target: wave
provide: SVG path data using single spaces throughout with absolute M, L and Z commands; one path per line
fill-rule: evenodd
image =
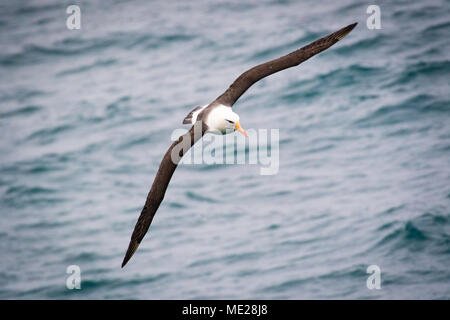
M 387 249 L 390 255 L 394 251 L 413 250 L 411 251 L 422 250 L 435 250 L 442 253 L 450 254 L 450 237 L 445 230 L 450 221 L 450 215 L 446 215 L 427 212 L 415 218 L 404 221 L 393 221 L 385 223 L 377 229 L 381 232 L 389 231 L 384 235 L 382 239 L 377 242 L 373 248 L 375 250 L 383 248 Z
M 7 67 L 17 67 L 39 63 L 42 63 L 50 59 L 57 58 L 62 59 L 73 56 L 86 56 L 92 54 L 101 52 L 111 48 L 129 50 L 139 47 L 144 50 L 154 49 L 169 45 L 175 42 L 186 41 L 192 41 L 196 36 L 187 34 L 170 34 L 158 36 L 150 33 L 130 32 L 113 32 L 104 37 L 84 38 L 68 38 L 54 42 L 53 44 L 47 46 L 34 44 L 24 45 L 19 52 L 4 55 L 0 55 L 0 65 Z
M 186 191 L 185 194 L 189 199 L 201 202 L 215 203 L 219 202 L 217 200 L 210 197 L 207 197 L 198 193 L 190 191 Z
M 67 69 L 63 71 L 56 74 L 56 77 L 60 77 L 68 75 L 80 73 L 103 67 L 114 65 L 119 60 L 113 59 L 108 59 L 104 60 L 102 59 L 90 64 L 80 66 L 76 68 Z
M 74 125 L 70 124 L 62 124 L 51 128 L 47 128 L 41 129 L 31 134 L 27 137 L 26 137 L 25 141 L 30 141 L 35 140 L 39 141 L 40 144 L 47 144 L 51 142 L 56 140 L 58 135 L 65 133 L 74 129 L 75 127 Z
M 22 107 L 15 110 L 8 111 L 6 112 L 0 113 L 0 119 L 3 118 L 7 118 L 19 116 L 25 116 L 33 114 L 43 109 L 41 106 L 31 105 L 23 107 Z
M 52 10 L 59 10 L 63 7 L 59 4 L 55 4 L 35 5 L 25 4 L 27 5 L 22 6 L 16 10 L 15 10 L 13 14 L 16 15 L 27 15 L 39 13 L 46 13 Z
M 445 60 L 443 61 L 422 61 L 416 62 L 405 67 L 393 80 L 389 82 L 383 87 L 386 88 L 397 85 L 405 86 L 406 84 L 415 83 L 419 80 L 427 81 L 433 79 L 433 81 L 438 81 L 438 77 L 442 76 L 444 81 L 447 81 L 450 74 L 450 60 Z
M 322 273 L 315 276 L 310 276 L 302 278 L 298 278 L 285 281 L 277 284 L 264 287 L 262 291 L 271 293 L 291 291 L 295 289 L 299 289 L 316 282 L 321 281 L 333 281 L 337 280 L 341 283 L 346 279 L 350 279 L 352 282 L 359 278 L 365 280 L 367 276 L 366 269 L 368 265 L 354 265 L 356 266 L 346 267 L 336 270 L 329 272 Z
M 354 121 L 354 125 L 364 128 L 402 123 L 409 121 L 415 121 L 419 119 L 423 113 L 438 113 L 450 111 L 450 101 L 443 101 L 438 98 L 428 94 L 417 94 L 399 103 L 382 106 L 365 116 Z

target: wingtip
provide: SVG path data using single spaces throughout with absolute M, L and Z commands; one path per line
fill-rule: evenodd
M 348 27 L 350 32 L 352 30 L 357 26 L 358 22 L 354 22 L 356 23 L 350 24 Z
M 131 257 L 132 256 L 128 257 L 128 255 L 126 255 L 123 260 L 122 265 L 121 263 L 121 268 L 125 268 L 124 267 L 130 259 Z
M 122 263 L 121 268 L 123 268 L 128 262 L 131 258 L 135 252 L 139 245 L 139 243 L 137 242 L 131 242 L 124 258 Z
M 342 39 L 354 29 L 358 23 L 359 22 L 355 22 L 355 23 L 349 25 L 343 28 L 337 32 L 336 36 L 337 40 L 341 40 Z

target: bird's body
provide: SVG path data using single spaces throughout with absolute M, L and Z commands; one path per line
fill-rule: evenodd
M 183 124 L 192 124 L 191 129 L 170 146 L 163 158 L 141 213 L 132 234 L 129 246 L 123 261 L 122 267 L 127 263 L 136 250 L 145 235 L 162 200 L 171 178 L 182 156 L 206 133 L 225 134 L 236 130 L 246 135 L 245 130 L 240 126 L 239 117 L 232 109 L 233 105 L 246 90 L 257 81 L 279 71 L 296 66 L 304 61 L 328 48 L 346 36 L 357 24 L 354 23 L 331 34 L 315 41 L 306 46 L 281 57 L 251 68 L 238 77 L 225 92 L 212 102 L 202 107 L 198 106 L 191 111 L 183 121 Z
M 198 121 L 201 121 L 206 128 L 206 132 L 217 134 L 226 134 L 232 132 L 234 128 L 236 123 L 239 123 L 239 116 L 234 112 L 230 106 L 226 106 L 222 104 L 218 103 L 212 103 L 212 104 L 194 108 L 183 121 L 183 124 L 194 124 Z M 185 119 L 189 119 L 188 121 Z

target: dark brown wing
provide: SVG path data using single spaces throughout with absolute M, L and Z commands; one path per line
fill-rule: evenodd
M 134 229 L 126 254 L 122 263 L 122 267 L 124 267 L 136 250 L 147 232 L 155 214 L 163 199 L 167 188 L 173 174 L 178 164 L 182 157 L 195 143 L 195 142 L 201 138 L 203 134 L 201 122 L 198 122 L 185 134 L 172 144 L 163 158 L 143 208 Z
M 315 41 L 302 48 L 281 57 L 254 67 L 248 70 L 238 77 L 228 89 L 220 96 L 215 101 L 228 106 L 232 106 L 247 89 L 255 83 L 265 77 L 282 70 L 299 65 L 299 64 L 333 45 L 347 35 L 358 23 L 354 23 L 331 34 Z

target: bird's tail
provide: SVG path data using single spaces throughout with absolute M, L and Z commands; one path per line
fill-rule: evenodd
M 183 123 L 184 124 L 194 124 L 195 121 L 194 117 L 194 113 L 200 109 L 201 109 L 201 106 L 197 106 L 184 118 Z

